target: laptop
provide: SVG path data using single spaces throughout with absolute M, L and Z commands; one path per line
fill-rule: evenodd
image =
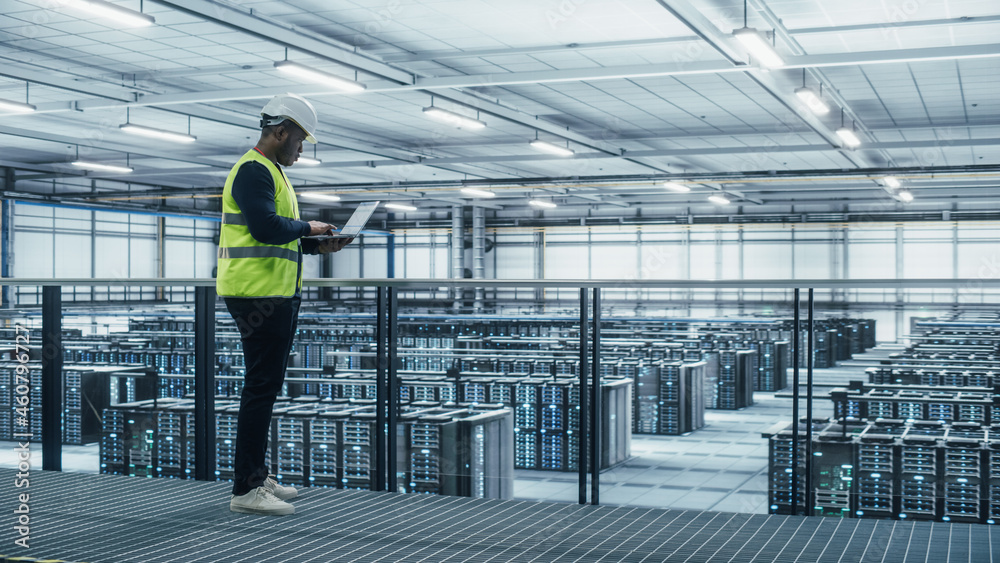
M 330 235 L 319 235 L 302 237 L 321 241 L 338 238 L 353 238 L 357 237 L 370 218 L 380 202 L 378 201 L 366 202 L 360 204 L 346 223 L 338 232 Z

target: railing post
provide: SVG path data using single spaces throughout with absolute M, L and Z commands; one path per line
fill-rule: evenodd
M 807 364 L 806 412 L 807 424 L 806 428 L 805 487 L 805 504 L 808 516 L 810 507 L 816 504 L 810 500 L 813 494 L 812 471 L 812 420 L 813 382 L 814 310 L 814 288 L 808 289 L 807 334 Z
M 61 325 L 62 316 L 61 305 L 61 285 L 47 285 L 42 287 L 42 357 L 41 406 L 42 420 L 41 435 L 43 460 L 42 465 L 43 470 L 54 471 L 62 471 L 61 459 L 63 392 L 63 378 L 62 374 L 63 360 Z M 24 431 L 31 440 L 31 414 L 26 417 Z M 15 428 L 20 428 L 19 419 L 15 418 Z
M 397 419 L 399 404 L 399 389 L 397 375 L 397 294 L 395 287 L 389 287 L 387 297 L 387 387 L 388 392 L 387 403 L 388 416 L 387 425 L 388 440 L 387 449 L 387 473 L 388 477 L 387 490 L 394 492 L 398 490 L 397 483 Z
M 388 361 L 386 346 L 387 340 L 387 288 L 381 286 L 376 289 L 376 403 L 375 446 L 375 477 L 374 490 L 379 491 L 385 490 L 386 482 L 385 478 L 387 465 L 386 454 L 386 419 L 387 389 L 386 376 Z
M 587 288 L 580 288 L 579 363 L 579 396 L 578 433 L 579 453 L 578 466 L 579 504 L 587 504 L 587 479 L 589 464 L 588 451 L 588 422 L 589 416 L 588 393 L 589 378 L 588 331 L 588 292 Z
M 215 379 L 215 288 L 211 286 L 195 286 L 195 322 L 194 326 L 195 338 L 195 403 L 194 407 L 195 425 L 195 480 L 214 481 L 216 468 Z
M 591 378 L 592 382 L 590 403 L 591 411 L 591 504 L 599 505 L 599 477 L 602 454 L 602 446 L 601 439 L 602 435 L 601 412 L 602 399 L 601 386 L 600 353 L 600 288 L 596 287 L 593 290 L 593 309 L 592 320 L 593 324 L 592 341 L 592 353 Z
M 793 330 L 793 405 L 791 469 L 791 515 L 797 515 L 798 477 L 798 468 L 799 456 L 798 451 L 799 431 L 799 366 L 800 360 L 799 356 L 800 342 L 800 289 L 795 287 L 793 302 L 794 313 Z

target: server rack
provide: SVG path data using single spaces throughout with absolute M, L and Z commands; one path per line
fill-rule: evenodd
M 781 390 L 787 387 L 787 371 L 789 367 L 790 349 L 790 344 L 786 341 L 760 340 L 757 345 L 759 365 L 754 390 L 771 392 Z
M 723 350 L 719 352 L 720 358 L 719 379 L 713 399 L 709 404 L 713 408 L 731 410 L 739 409 L 753 404 L 753 393 L 754 383 L 757 377 L 757 353 L 752 350 Z
M 513 494 L 513 419 L 510 409 L 480 405 L 474 408 L 444 407 L 402 415 L 400 421 L 404 428 L 401 461 L 406 483 L 405 492 L 510 499 Z

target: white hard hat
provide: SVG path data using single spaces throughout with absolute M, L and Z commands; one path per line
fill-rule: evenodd
M 317 125 L 317 114 L 310 102 L 298 95 L 287 93 L 274 96 L 261 110 L 261 127 L 278 124 L 287 119 L 291 120 L 306 132 L 306 140 L 311 143 L 317 143 L 314 135 Z M 265 120 L 262 116 L 268 116 L 275 119 Z

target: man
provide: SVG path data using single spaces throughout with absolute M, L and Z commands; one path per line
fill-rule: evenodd
M 261 111 L 261 133 L 258 143 L 235 164 L 226 181 L 222 203 L 223 214 L 218 260 L 217 293 L 222 296 L 240 332 L 245 360 L 245 380 L 238 417 L 233 486 L 230 509 L 235 512 L 278 515 L 294 514 L 294 506 L 286 501 L 297 496 L 296 489 L 278 483 L 268 475 L 265 457 L 273 405 L 282 386 L 296 328 L 302 277 L 302 254 L 337 252 L 353 240 L 349 238 L 329 239 L 321 243 L 313 239 L 300 240 L 302 236 L 327 234 L 333 226 L 319 221 L 300 221 L 295 193 L 281 167 L 293 165 L 301 153 L 303 140 L 315 143 L 316 112 L 308 101 L 292 93 L 273 97 Z

